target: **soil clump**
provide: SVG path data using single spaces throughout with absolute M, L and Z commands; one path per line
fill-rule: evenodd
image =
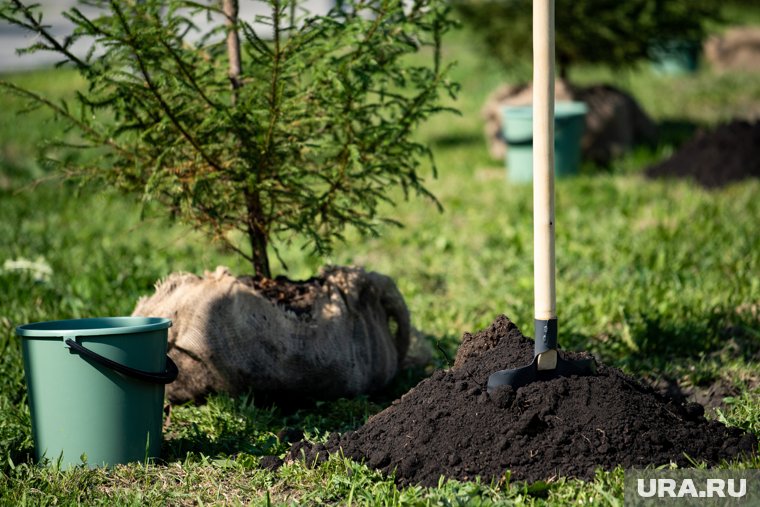
M 688 457 L 712 464 L 757 450 L 757 438 L 753 435 L 704 418 L 704 407 L 695 403 L 681 404 L 660 394 L 616 369 L 599 363 L 597 376 L 563 378 L 533 383 L 519 389 L 503 388 L 491 398 L 485 391 L 486 380 L 493 371 L 527 365 L 533 358 L 533 345 L 507 317 L 501 315 L 486 329 L 474 335 L 465 334 L 454 365 L 450 370 L 438 372 L 423 381 L 356 431 L 331 435 L 326 444 L 297 443 L 291 448 L 290 457 L 296 459 L 303 456 L 310 462 L 325 460 L 328 454 L 342 451 L 347 456 L 389 474 L 395 472 L 397 483 L 436 486 L 441 475 L 454 479 L 472 480 L 477 476 L 486 481 L 498 480 L 509 468 L 512 480 L 533 482 L 561 476 L 592 479 L 597 466 L 610 471 L 619 464 L 626 468 L 675 463 L 688 467 Z M 584 356 L 562 352 L 568 357 Z
M 742 120 L 736 120 L 710 131 L 701 130 L 669 159 L 649 167 L 644 171 L 649 178 L 690 178 L 705 188 L 716 188 L 751 177 L 760 178 L 760 121 L 751 122 Z
M 298 316 L 310 315 L 315 301 L 319 296 L 327 280 L 323 277 L 314 277 L 304 280 L 294 280 L 282 275 L 271 279 L 259 276 L 248 276 L 238 277 L 241 282 L 253 288 L 273 303 Z

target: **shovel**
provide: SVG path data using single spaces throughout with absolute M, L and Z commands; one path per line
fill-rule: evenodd
M 534 66 L 533 89 L 533 195 L 534 217 L 534 286 L 535 308 L 535 340 L 534 359 L 528 366 L 498 371 L 490 375 L 487 384 L 487 391 L 491 393 L 501 386 L 511 386 L 515 389 L 538 380 L 546 380 L 560 376 L 591 375 L 597 373 L 594 359 L 566 360 L 559 356 L 555 285 L 554 202 L 554 0 L 533 0 L 533 52 Z

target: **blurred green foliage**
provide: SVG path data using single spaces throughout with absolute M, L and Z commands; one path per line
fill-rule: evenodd
M 648 56 L 651 45 L 672 40 L 699 42 L 705 37 L 708 23 L 719 20 L 719 3 L 709 0 L 557 0 L 555 8 L 556 56 L 560 75 L 566 76 L 570 66 L 585 63 L 618 67 L 629 66 Z M 532 40 L 532 0 L 455 0 L 457 11 L 465 22 L 472 25 L 473 31 L 480 38 L 485 50 L 507 69 L 516 69 L 524 74 L 530 67 Z

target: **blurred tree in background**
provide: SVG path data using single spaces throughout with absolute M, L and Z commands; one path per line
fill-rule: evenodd
M 705 37 L 707 24 L 718 20 L 720 3 L 713 0 L 556 0 L 556 55 L 559 75 L 566 79 L 570 65 L 587 63 L 607 65 L 614 68 L 632 65 L 646 57 L 652 45 L 670 41 L 699 42 Z M 471 25 L 474 33 L 481 38 L 486 50 L 508 70 L 523 69 L 530 65 L 532 45 L 532 0 L 454 0 L 457 10 L 463 21 Z

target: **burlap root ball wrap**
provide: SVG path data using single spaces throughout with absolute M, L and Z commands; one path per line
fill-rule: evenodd
M 139 299 L 133 315 L 171 318 L 174 324 L 169 331 L 169 354 L 181 370 L 178 379 L 166 387 L 169 400 L 176 402 L 202 398 L 211 392 L 223 392 L 235 395 L 252 391 L 275 397 L 307 396 L 322 399 L 353 396 L 378 390 L 387 384 L 396 374 L 409 346 L 410 332 L 410 316 L 402 296 L 391 278 L 355 267 L 326 267 L 318 276 L 323 280 L 308 312 L 297 314 L 274 302 L 256 290 L 248 277 L 235 277 L 225 267 L 218 267 L 215 272 L 200 277 L 192 274 L 176 273 L 159 282 L 153 295 Z

